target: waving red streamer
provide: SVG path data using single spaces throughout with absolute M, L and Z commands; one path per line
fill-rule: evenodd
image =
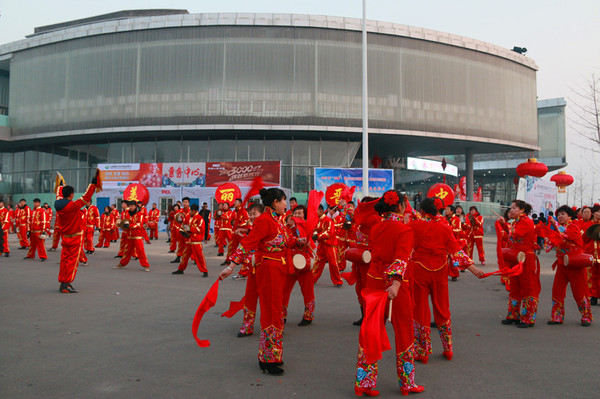
M 206 347 L 210 346 L 210 340 L 201 340 L 197 338 L 197 333 L 199 326 L 201 320 L 205 313 L 209 310 L 215 305 L 218 298 L 219 279 L 217 279 L 208 292 L 202 301 L 197 310 L 193 320 L 192 329 L 193 335 L 195 340 L 200 347 Z
M 242 207 L 242 208 L 246 208 L 245 207 L 251 197 L 259 194 L 261 189 L 264 188 L 264 184 L 261 176 L 258 176 L 253 179 L 250 189 L 246 195 L 243 200 Z
M 241 310 L 243 309 L 245 299 L 245 295 L 240 301 L 230 301 L 230 308 L 220 316 L 222 317 L 226 317 L 230 318 L 232 317 Z

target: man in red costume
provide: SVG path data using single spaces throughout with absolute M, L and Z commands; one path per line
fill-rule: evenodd
M 594 259 L 594 263 L 588 272 L 588 289 L 591 297 L 590 300 L 591 305 L 597 305 L 600 294 L 600 241 L 594 240 L 587 236 L 584 230 L 583 239 L 585 248 L 585 252 L 592 255 Z M 591 218 L 589 224 L 586 228 L 586 232 L 591 225 L 600 224 L 600 204 L 595 204 L 591 209 Z
M 112 242 L 117 242 L 119 238 L 119 228 L 118 228 L 115 223 L 115 226 L 112 232 L 111 241 Z M 112 210 L 112 214 L 114 218 L 115 222 L 120 218 L 120 213 L 116 206 L 116 204 L 112 204 L 111 206 Z
M 95 206 L 90 204 L 91 205 L 86 206 L 86 227 L 84 239 L 84 248 L 87 254 L 93 254 L 94 252 L 93 237 L 95 229 L 99 228 L 100 220 L 99 209 Z
M 229 203 L 223 203 L 223 208 L 220 217 L 219 239 L 218 256 L 224 256 L 224 247 L 228 245 L 232 239 L 232 231 L 234 215 L 232 211 L 229 208 Z
M 2 251 L 5 257 L 10 257 L 10 250 L 8 240 L 8 235 L 10 228 L 10 211 L 4 206 L 4 202 L 0 199 L 0 226 L 2 230 L 3 240 L 3 244 Z
M 29 225 L 31 218 L 31 209 L 27 205 L 25 199 L 21 199 L 15 213 L 16 225 L 16 229 L 20 244 L 20 249 L 27 249 L 29 246 L 29 242 L 27 238 L 27 233 L 29 230 Z
M 33 201 L 34 207 L 31 220 L 29 233 L 30 245 L 28 253 L 24 259 L 31 259 L 35 258 L 35 254 L 37 250 L 39 258 L 42 262 L 46 260 L 47 256 L 45 248 L 45 240 L 41 238 L 42 234 L 48 230 L 49 223 L 46 210 L 40 206 L 41 202 L 39 198 L 35 198 Z
M 234 233 L 237 229 L 245 229 L 248 223 L 249 216 L 247 210 L 242 207 L 242 198 L 235 199 L 234 208 L 234 214 L 233 229 Z M 234 253 L 238 246 L 243 236 L 239 234 L 233 234 L 232 237 L 231 243 L 228 248 L 227 256 L 228 258 Z M 229 261 L 225 261 L 222 265 L 226 265 L 230 263 Z
M 196 204 L 192 204 L 190 207 L 190 213 L 184 217 L 181 230 L 183 232 L 187 231 L 184 226 L 189 226 L 189 237 L 187 238 L 181 235 L 185 242 L 185 247 L 183 251 L 182 259 L 177 270 L 171 273 L 174 275 L 183 274 L 187 267 L 190 257 L 194 260 L 199 270 L 203 273 L 203 277 L 208 277 L 208 272 L 203 252 L 202 242 L 203 242 L 205 226 L 203 217 L 198 212 L 200 207 Z
M 154 240 L 158 239 L 158 224 L 160 216 L 160 211 L 157 207 L 157 203 L 153 203 L 152 208 L 149 212 L 148 217 L 148 226 L 150 231 L 149 238 L 151 240 L 156 239 Z
M 468 232 L 467 247 L 467 253 L 469 258 L 473 259 L 474 247 L 477 246 L 477 248 L 479 259 L 482 265 L 485 265 L 485 254 L 483 246 L 483 237 L 484 233 L 483 226 L 484 221 L 482 217 L 475 206 L 471 206 L 465 222 L 469 228 Z
M 144 235 L 145 229 L 143 224 L 145 220 L 143 213 L 138 207 L 136 201 L 132 200 L 128 202 L 129 226 L 127 229 L 126 241 L 127 240 L 122 260 L 113 268 L 118 269 L 122 269 L 127 265 L 132 257 L 138 257 L 140 264 L 146 272 L 149 272 L 149 264 L 145 253 L 144 242 Z
M 114 258 L 122 258 L 126 252 L 126 248 L 128 241 L 127 237 L 128 235 L 128 229 L 122 229 L 121 238 L 118 254 Z M 122 209 L 120 215 L 117 219 L 123 220 L 127 220 L 130 218 L 128 210 L 128 201 L 122 201 L 121 204 Z
M 57 212 L 57 221 L 60 225 L 62 230 L 62 247 L 58 280 L 60 284 L 59 292 L 64 293 L 77 293 L 78 291 L 71 284 L 75 278 L 79 261 L 79 255 L 82 248 L 82 244 L 85 227 L 84 213 L 81 209 L 85 204 L 90 202 L 96 187 L 96 177 L 94 177 L 83 196 L 77 200 L 73 202 L 74 192 L 73 186 L 65 186 L 57 192 L 57 199 L 54 206 Z
M 340 272 L 337 260 L 337 239 L 333 221 L 329 215 L 325 213 L 321 204 L 318 209 L 319 219 L 315 231 L 318 244 L 314 266 L 312 270 L 314 284 L 318 281 L 324 269 L 325 263 L 329 263 L 329 269 L 332 282 L 337 287 L 341 287 L 343 283 L 340 276 Z
M 9 213 L 9 217 L 10 223 L 9 227 L 10 227 L 9 233 L 13 233 L 15 230 L 14 223 L 15 225 L 15 211 L 11 205 L 9 205 L 7 206 Z

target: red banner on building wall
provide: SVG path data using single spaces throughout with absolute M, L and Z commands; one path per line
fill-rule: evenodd
M 280 186 L 280 161 L 258 161 L 254 162 L 206 162 L 206 187 L 216 187 L 224 183 L 231 182 L 236 184 L 240 187 L 250 187 L 254 178 L 261 175 L 265 187 Z

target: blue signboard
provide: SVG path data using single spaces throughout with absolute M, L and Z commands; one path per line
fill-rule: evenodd
M 315 182 L 314 186 L 316 190 L 325 192 L 327 187 L 335 183 L 343 183 L 350 187 L 356 186 L 356 192 L 362 192 L 362 169 L 358 168 L 315 168 Z M 394 188 L 394 183 L 393 178 L 394 174 L 392 169 L 369 169 L 369 194 L 375 196 L 380 196 L 385 192 Z

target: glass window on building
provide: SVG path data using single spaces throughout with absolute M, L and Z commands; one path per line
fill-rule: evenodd
M 66 171 L 69 167 L 69 151 L 68 147 L 58 146 L 53 146 L 53 169 L 60 172 L 64 176 L 63 171 Z
M 38 155 L 37 151 L 32 150 L 29 150 L 25 151 L 25 171 L 33 171 L 38 169 L 38 159 L 37 155 Z
M 12 192 L 15 194 L 21 194 L 25 192 L 24 190 L 23 179 L 23 173 L 13 173 L 12 176 Z M 15 198 L 13 202 L 18 202 L 19 198 Z
M 181 140 L 166 140 L 164 141 L 158 141 L 156 151 L 156 162 L 160 163 L 164 163 L 181 162 L 182 142 Z
M 182 162 L 203 162 L 207 161 L 209 148 L 213 145 L 212 140 L 209 144 L 208 140 L 194 140 L 196 141 L 188 140 L 190 141 L 184 140 L 182 146 L 183 153 L 182 154 Z M 218 159 L 217 157 L 212 159 Z
M 52 146 L 45 147 L 47 148 L 38 147 L 38 170 L 51 170 L 53 169 L 52 164 Z
M 108 163 L 108 158 L 109 144 L 90 144 L 88 147 L 88 164 L 91 169 L 97 168 L 97 164 Z
M 109 144 L 109 163 L 131 163 L 132 155 L 131 142 L 115 142 Z
M 292 141 L 288 140 L 265 140 L 265 160 L 280 160 L 282 165 L 291 165 L 291 151 Z
M 210 161 L 235 161 L 236 144 L 235 140 L 210 140 L 209 151 L 209 157 Z
M 151 163 L 155 162 L 156 156 L 156 141 L 147 141 L 145 142 L 132 142 L 133 163 Z
M 290 188 L 291 186 L 291 166 L 282 166 L 281 169 L 281 186 L 284 187 Z
M 75 145 L 69 147 L 69 155 L 70 165 L 69 165 L 71 169 L 78 168 L 84 168 L 88 166 L 87 155 L 88 149 L 88 145 Z
M 293 163 L 295 167 L 297 165 L 302 166 L 320 166 L 320 141 L 314 141 L 294 140 L 293 145 Z
M 13 153 L 2 153 L 1 155 L 0 170 L 1 173 L 6 174 L 13 172 Z
M 321 141 L 321 165 L 326 166 L 349 167 L 348 158 L 348 142 L 330 141 Z
M 260 161 L 264 160 L 264 140 L 241 140 L 238 136 L 237 147 L 237 161 Z
M 24 161 L 25 159 L 24 152 L 15 152 L 13 155 L 13 171 L 16 172 L 20 172 L 24 171 Z
M 28 193 L 30 194 L 39 192 L 38 187 L 39 180 L 38 175 L 37 173 L 33 172 L 27 172 L 23 174 L 23 193 Z
M 314 168 L 304 166 L 300 167 L 294 166 L 292 171 L 293 175 L 293 184 L 292 191 L 296 193 L 300 193 L 302 192 L 307 193 L 313 188 L 314 176 Z

